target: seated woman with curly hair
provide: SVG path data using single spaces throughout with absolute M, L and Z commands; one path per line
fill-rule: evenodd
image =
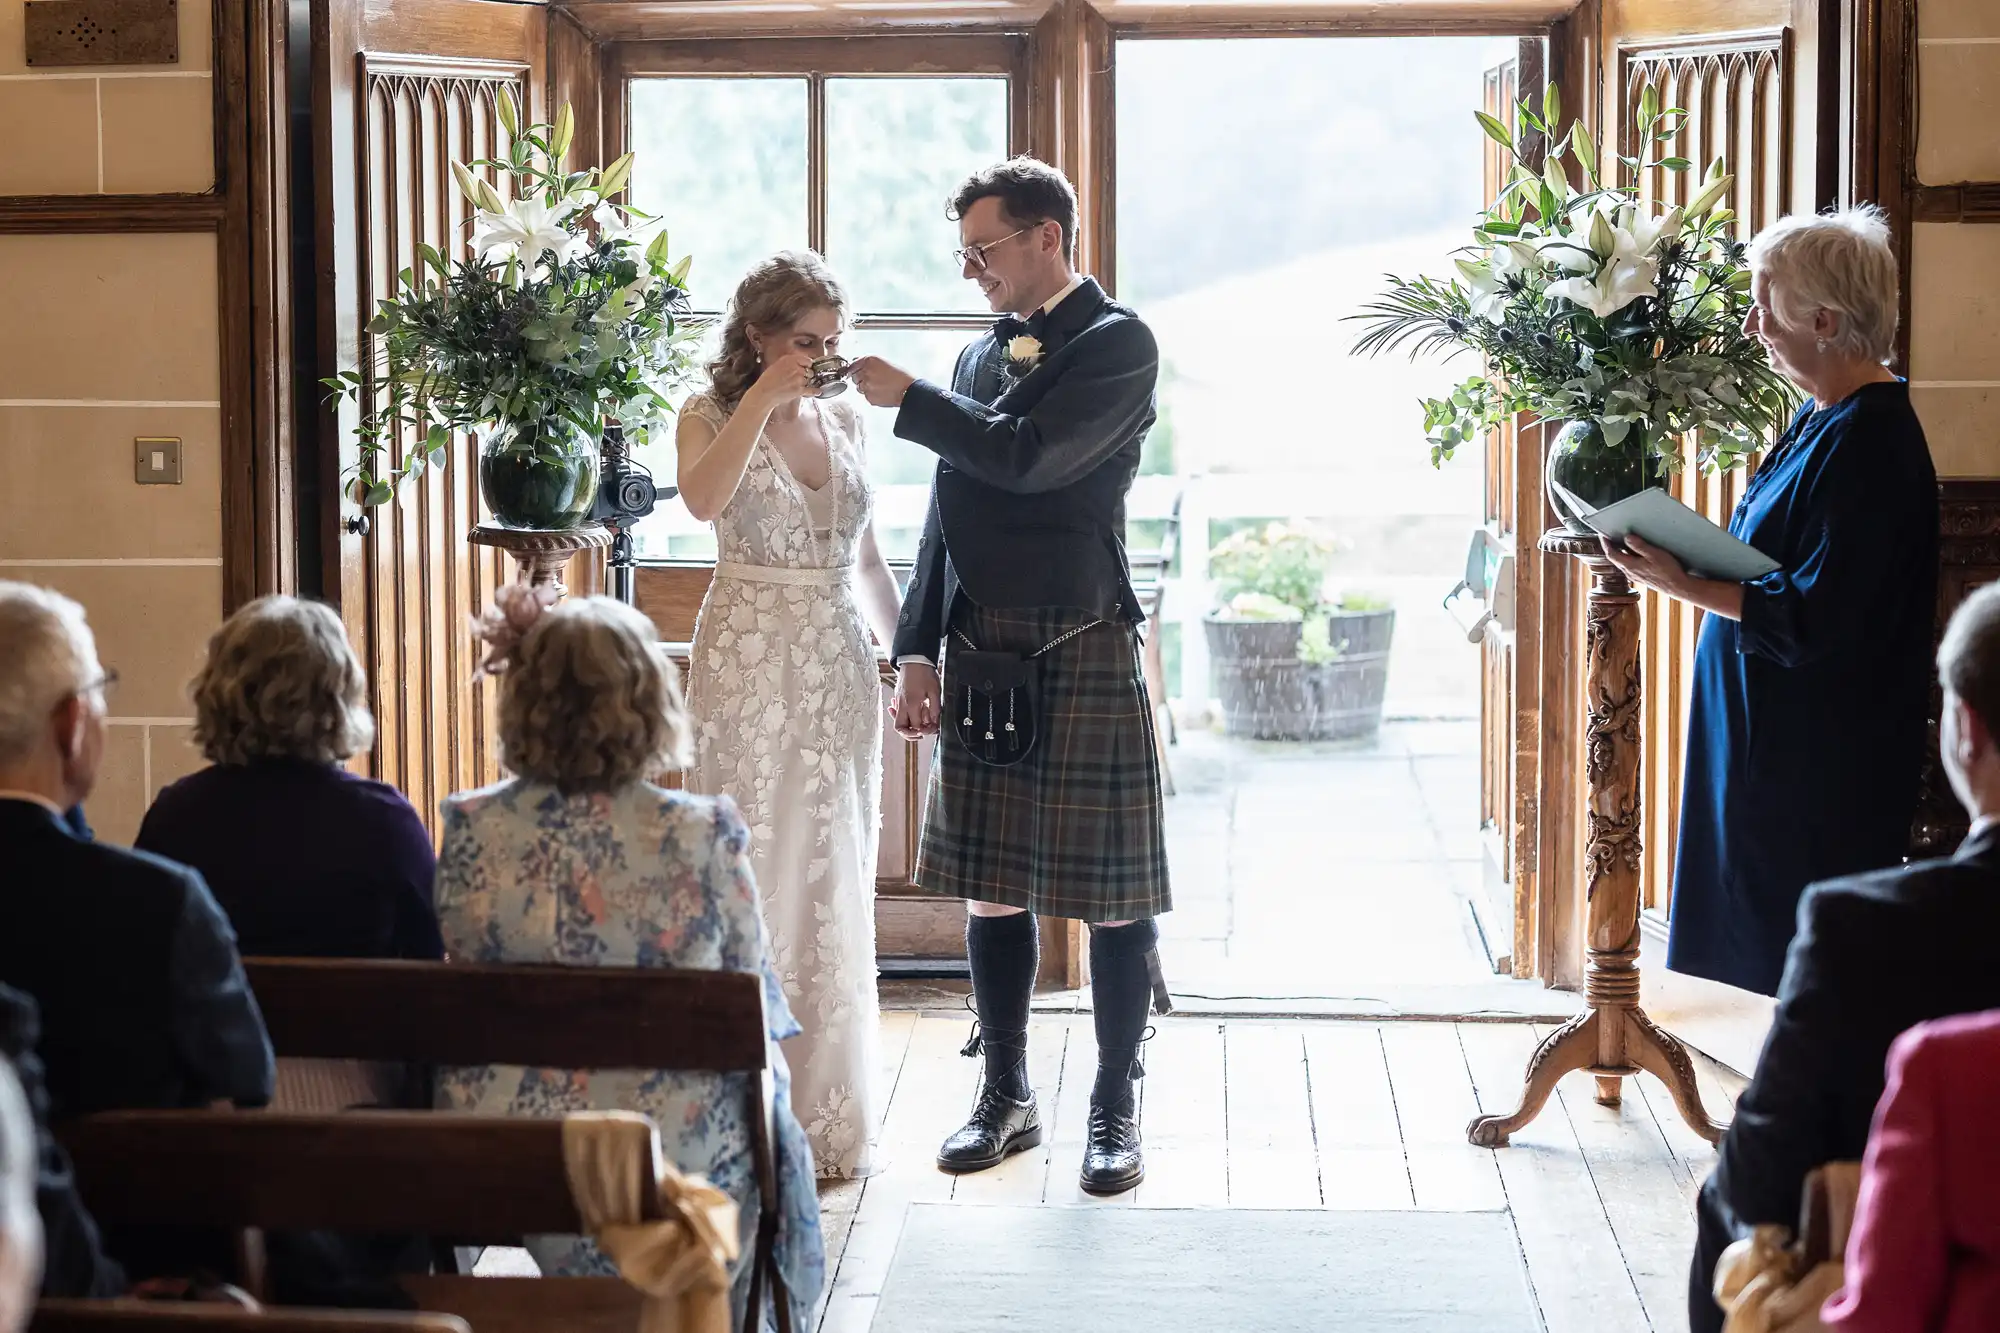
M 811 1311 L 824 1281 L 824 1256 L 811 1151 L 790 1106 L 790 1074 L 778 1042 L 799 1032 L 774 967 L 749 861 L 749 832 L 732 802 L 664 789 L 647 778 L 685 761 L 690 728 L 676 673 L 644 615 L 608 597 L 573 599 L 547 611 L 533 589 L 509 584 L 481 632 L 493 649 L 485 668 L 500 675 L 499 739 L 510 781 L 446 798 L 438 881 L 438 910 L 453 962 L 729 970 L 762 974 L 769 1022 L 769 1058 L 777 1083 L 778 1266 L 793 1311 Z M 660 1127 L 666 1151 L 684 1172 L 699 1173 L 738 1202 L 742 1245 L 734 1290 L 739 1327 L 760 1211 L 742 1075 L 647 1071 L 569 1071 L 488 1066 L 441 1071 L 439 1106 L 462 1112 L 550 1117 L 590 1109 L 647 1113 Z M 611 1274 L 616 1269 L 582 1237 L 529 1237 L 528 1249 L 547 1275 Z
M 212 765 L 163 788 L 145 817 L 134 846 L 200 870 L 234 928 L 242 955 L 439 959 L 443 951 L 431 903 L 435 863 L 430 836 L 410 802 L 395 787 L 351 773 L 342 764 L 373 744 L 374 724 L 366 703 L 366 678 L 338 615 L 326 605 L 288 596 L 266 596 L 241 607 L 210 639 L 205 663 L 189 688 L 197 714 L 193 735 Z
M 357 775 L 342 765 L 373 745 L 374 722 L 366 703 L 366 678 L 338 615 L 325 604 L 279 595 L 256 599 L 235 612 L 209 639 L 206 661 L 190 686 L 196 717 L 194 735 L 211 765 L 162 789 L 144 820 L 134 846 L 198 869 L 228 916 L 243 956 L 441 959 L 444 951 L 432 905 L 435 859 L 429 834 L 413 806 L 395 787 Z M 272 1232 L 267 1237 L 273 1293 L 282 1303 L 376 1308 L 405 1303 L 392 1275 L 422 1269 L 429 1255 L 420 1239 L 313 1232 Z M 327 1111 L 358 1105 L 421 1105 L 429 1099 L 428 1081 L 418 1070 L 353 1062 L 280 1059 L 274 1101 L 282 1110 Z

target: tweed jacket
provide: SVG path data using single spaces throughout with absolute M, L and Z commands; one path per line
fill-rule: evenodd
M 1087 279 L 1045 315 L 1025 325 L 1042 346 L 1031 368 L 1008 363 L 1005 344 L 1022 323 L 1008 319 L 960 353 L 950 391 L 920 380 L 910 388 L 899 411 L 895 433 L 939 455 L 925 527 L 895 638 L 894 656 L 936 660 L 959 594 L 982 607 L 1001 609 L 1068 608 L 1137 624 L 1145 617 L 1133 589 L 1124 538 L 1126 498 L 1154 417 L 1159 354 L 1152 333 L 1133 311 L 1110 300 L 1094 280 Z

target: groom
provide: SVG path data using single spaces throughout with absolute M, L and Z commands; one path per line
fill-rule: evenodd
M 968 900 L 967 944 L 978 1024 L 969 1054 L 984 1050 L 984 1077 L 968 1123 L 944 1142 L 937 1163 L 946 1172 L 982 1171 L 1041 1141 L 1043 1129 L 1025 1062 L 1040 913 L 1088 922 L 1098 1055 L 1080 1185 L 1093 1194 L 1118 1194 L 1144 1177 L 1134 1083 L 1150 1005 L 1157 916 L 1171 907 L 1155 744 L 1140 663 L 1138 604 L 1124 547 L 1125 503 L 1154 414 L 1158 350 L 1146 325 L 1073 268 L 1078 200 L 1066 178 L 1042 162 L 1020 157 L 973 175 L 950 202 L 960 230 L 962 273 L 1005 318 L 960 354 L 949 392 L 873 357 L 856 362 L 853 378 L 871 404 L 900 408 L 894 432 L 940 456 L 926 522 L 893 647 L 900 673 L 892 709 L 906 737 L 939 732 L 941 696 L 946 714 L 914 878 L 925 890 Z M 1034 735 L 1023 759 L 996 766 L 991 743 L 975 754 L 977 711 L 989 736 L 1005 709 L 965 674 L 966 652 L 1029 657 Z

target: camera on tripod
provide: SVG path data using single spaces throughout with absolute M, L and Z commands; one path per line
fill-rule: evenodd
M 659 487 L 648 470 L 632 459 L 620 425 L 614 422 L 605 426 L 600 453 L 601 462 L 599 484 L 588 520 L 601 523 L 614 534 L 608 562 L 613 594 L 630 605 L 633 600 L 633 569 L 636 564 L 631 529 L 641 519 L 652 513 L 660 500 L 673 498 L 678 492 L 675 486 Z

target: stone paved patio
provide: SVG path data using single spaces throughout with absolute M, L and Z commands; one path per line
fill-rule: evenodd
M 1495 979 L 1470 904 L 1480 885 L 1477 723 L 1466 721 L 1388 723 L 1374 743 L 1304 744 L 1232 740 L 1216 732 L 1185 728 L 1169 754 L 1178 793 L 1168 799 L 1168 838 L 1177 907 L 1162 920 L 1163 948 L 1175 994 L 1192 997 L 1363 998 L 1374 988 L 1491 982 Z

